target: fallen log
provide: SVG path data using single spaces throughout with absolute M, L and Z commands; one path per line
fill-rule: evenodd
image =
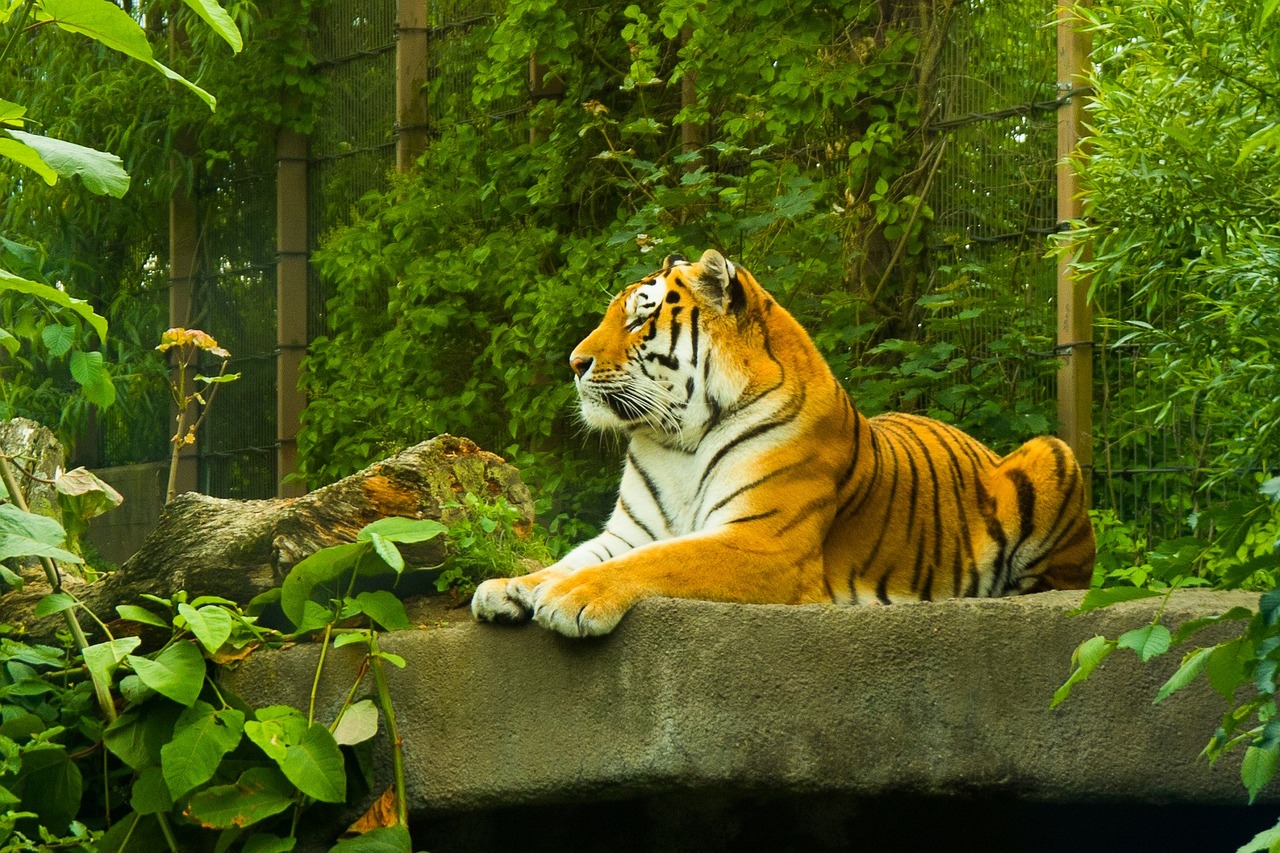
M 353 541 L 361 528 L 377 519 L 396 516 L 450 523 L 461 516 L 462 495 L 472 492 L 488 502 L 500 496 L 520 512 L 525 530 L 533 523 L 533 500 L 515 468 L 466 439 L 443 435 L 376 463 L 361 472 L 297 498 L 261 500 L 218 499 L 195 493 L 180 494 L 163 509 L 157 525 L 138 551 L 114 573 L 88 585 L 67 577 L 66 587 L 104 620 L 114 618 L 116 604 L 136 603 L 143 593 L 169 598 L 180 589 L 195 595 L 215 595 L 244 604 L 260 593 L 279 585 L 294 565 L 321 548 Z M 32 636 L 51 636 L 61 624 L 61 619 L 35 619 L 31 609 L 50 588 L 39 580 L 0 598 L 1 622 L 24 626 Z M 443 542 L 432 540 L 403 551 L 409 565 L 437 565 L 444 559 Z

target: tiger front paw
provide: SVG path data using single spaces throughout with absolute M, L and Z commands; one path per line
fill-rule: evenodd
M 534 611 L 542 591 L 550 584 L 567 576 L 568 571 L 553 566 L 527 575 L 511 578 L 501 578 L 486 580 L 478 586 L 472 598 L 471 608 L 474 617 L 480 621 L 504 623 L 519 623 L 527 621 Z
M 485 581 L 478 585 L 472 597 L 471 608 L 474 618 L 480 621 L 503 623 L 520 623 L 528 620 L 531 614 L 531 610 L 509 595 L 510 579 L 498 578 Z
M 617 585 L 603 582 L 587 570 L 565 578 L 539 590 L 533 612 L 534 621 L 546 628 L 568 637 L 602 636 L 611 632 L 634 603 L 634 598 L 627 595 Z

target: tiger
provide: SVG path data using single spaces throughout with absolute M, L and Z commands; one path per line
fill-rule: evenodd
M 609 634 L 636 601 L 655 596 L 760 604 L 879 604 L 963 597 L 992 597 L 1090 586 L 1096 547 L 1080 467 L 1068 445 L 1054 437 L 1035 437 L 1003 458 L 963 431 L 937 420 L 902 412 L 863 417 L 799 323 L 744 269 L 709 249 L 694 263 L 671 255 L 658 271 L 623 289 L 609 304 L 602 322 L 569 355 L 582 420 L 589 428 L 623 433 L 627 442 L 618 498 L 603 531 L 546 568 L 521 577 L 485 580 L 474 592 L 471 612 L 481 622 L 534 622 L 567 637 Z

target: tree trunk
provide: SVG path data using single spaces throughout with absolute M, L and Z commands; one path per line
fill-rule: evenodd
M 114 618 L 116 604 L 136 603 L 143 593 L 169 598 L 180 589 L 196 595 L 216 595 L 244 604 L 260 593 L 279 585 L 294 565 L 321 548 L 353 541 L 361 528 L 379 518 L 396 516 L 452 522 L 462 510 L 447 508 L 468 491 L 488 500 L 502 496 L 522 513 L 526 530 L 532 523 L 534 504 L 516 469 L 468 440 L 445 435 L 411 448 L 340 481 L 298 498 L 263 500 L 229 500 L 185 492 L 167 505 L 140 549 L 114 573 L 90 585 L 68 578 L 67 587 L 104 621 Z M 32 582 L 21 592 L 4 596 L 2 621 L 25 626 L 35 636 L 51 636 L 62 623 L 59 618 L 36 620 L 30 610 L 49 589 L 43 582 Z M 402 550 L 409 565 L 437 565 L 444 559 L 444 543 L 434 540 Z

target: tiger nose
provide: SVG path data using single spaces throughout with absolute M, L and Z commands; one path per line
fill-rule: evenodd
M 593 358 L 586 356 L 571 356 L 570 361 L 571 368 L 577 377 L 581 377 L 590 369 L 594 362 Z

